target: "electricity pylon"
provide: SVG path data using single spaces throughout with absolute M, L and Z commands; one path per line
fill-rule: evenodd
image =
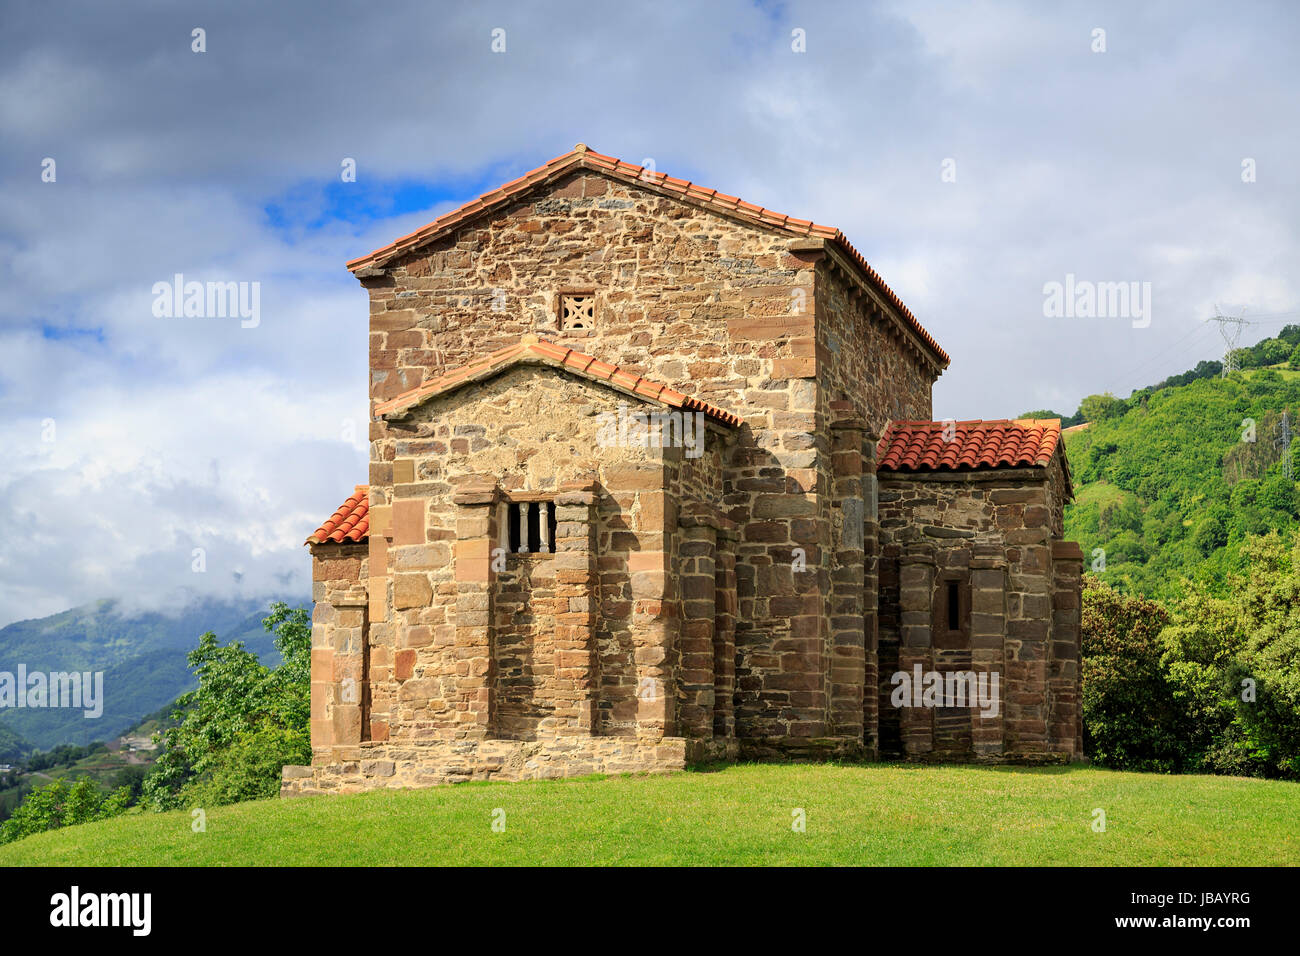
M 1292 436 L 1289 418 L 1289 409 L 1284 408 L 1281 422 L 1278 427 L 1279 435 L 1275 442 L 1282 450 L 1283 473 L 1288 481 L 1293 481 L 1292 457 L 1291 452 Z
M 1246 325 L 1252 324 L 1242 317 L 1222 315 L 1216 305 L 1215 316 L 1211 321 L 1219 322 L 1220 332 L 1225 342 L 1225 352 L 1223 364 L 1223 377 L 1227 377 L 1229 373 L 1240 369 L 1239 360 L 1236 354 L 1237 346 Z

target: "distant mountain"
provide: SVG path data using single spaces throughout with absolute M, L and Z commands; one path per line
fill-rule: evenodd
M 272 637 L 261 627 L 271 599 L 257 600 L 198 602 L 173 615 L 158 612 L 124 613 L 115 600 L 105 600 L 40 619 L 16 622 L 0 629 L 0 672 L 16 673 L 21 662 L 29 673 L 58 671 L 103 672 L 103 715 L 96 719 L 86 718 L 80 710 L 62 708 L 0 709 L 0 761 L 8 749 L 46 749 L 64 743 L 83 745 L 95 740 L 109 740 L 196 685 L 185 658 L 203 632 L 211 630 L 223 641 L 241 640 L 269 664 L 277 660 Z M 305 598 L 282 598 L 293 606 L 310 605 Z
M 21 758 L 33 748 L 5 726 L 0 725 L 0 764 L 10 763 Z

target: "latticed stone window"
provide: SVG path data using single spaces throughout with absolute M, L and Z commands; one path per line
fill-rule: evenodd
M 562 331 L 591 330 L 595 325 L 595 293 L 573 292 L 560 295 L 559 326 Z

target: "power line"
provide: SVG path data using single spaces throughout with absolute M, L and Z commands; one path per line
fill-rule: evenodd
M 1260 320 L 1268 319 L 1271 321 L 1262 324 L 1273 324 L 1273 320 L 1290 317 L 1300 316 L 1300 312 L 1281 312 L 1279 313 L 1267 313 L 1255 315 L 1249 322 L 1249 324 L 1261 324 Z
M 1138 373 L 1152 368 L 1176 355 L 1186 354 L 1190 345 L 1200 349 L 1205 343 L 1201 336 L 1211 327 L 1210 323 L 1218 322 L 1227 346 L 1223 363 L 1224 377 L 1230 371 L 1240 371 L 1240 357 L 1233 352 L 1246 326 L 1275 324 L 1287 318 L 1300 316 L 1300 312 L 1287 312 L 1260 314 L 1248 319 L 1236 316 L 1223 316 L 1216 305 L 1216 315 L 1204 320 L 1169 346 L 1144 359 L 1127 371 L 1111 378 L 1114 388 L 1121 388 Z
M 1131 379 L 1140 372 L 1150 369 L 1176 355 L 1184 354 L 1193 343 L 1198 349 L 1204 346 L 1204 341 L 1193 341 L 1203 337 L 1210 327 L 1202 323 L 1173 343 L 1153 355 L 1147 357 L 1123 373 L 1111 378 L 1116 387 L 1122 387 L 1126 381 Z

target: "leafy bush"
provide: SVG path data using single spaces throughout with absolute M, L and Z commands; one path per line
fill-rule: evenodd
M 273 670 L 265 666 L 238 641 L 222 647 L 212 632 L 205 633 L 187 660 L 199 679 L 199 688 L 178 698 L 174 716 L 180 723 L 162 733 L 163 750 L 144 786 L 145 801 L 157 811 L 196 805 L 217 805 L 278 794 L 282 766 L 310 761 L 309 723 L 310 703 L 310 625 L 307 610 L 276 602 L 262 624 L 273 635 L 283 663 Z
M 1171 624 L 1162 636 L 1167 649 L 1164 660 L 1178 699 L 1196 732 L 1188 743 L 1206 770 L 1300 780 L 1300 532 L 1284 538 L 1274 533 L 1245 542 L 1246 573 L 1229 575 L 1229 586 L 1221 596 L 1197 586 L 1174 608 Z
M 1183 716 L 1161 661 L 1164 649 L 1159 636 L 1168 619 L 1165 609 L 1153 601 L 1125 596 L 1091 574 L 1084 577 L 1081 648 L 1083 729 L 1085 752 L 1098 763 L 1115 769 L 1180 771 L 1185 763 Z
M 1300 780 L 1300 531 L 1284 537 L 1276 533 L 1248 538 L 1242 548 L 1244 571 L 1227 570 L 1224 587 L 1209 577 L 1188 584 L 1186 594 L 1167 609 L 1159 603 L 1122 594 L 1092 575 L 1085 576 L 1082 612 L 1083 719 L 1085 752 L 1098 763 L 1117 769 L 1225 773 Z
M 1085 398 L 1081 402 L 1079 411 L 1085 416 L 1085 420 L 1092 422 L 1114 417 L 1124 412 L 1124 404 L 1108 392 L 1101 394 L 1091 395 Z
M 70 785 L 63 777 L 47 786 L 32 790 L 0 826 L 0 844 L 11 842 L 33 834 L 116 816 L 126 810 L 130 797 L 129 788 L 121 788 L 107 795 L 88 779 L 82 779 Z

